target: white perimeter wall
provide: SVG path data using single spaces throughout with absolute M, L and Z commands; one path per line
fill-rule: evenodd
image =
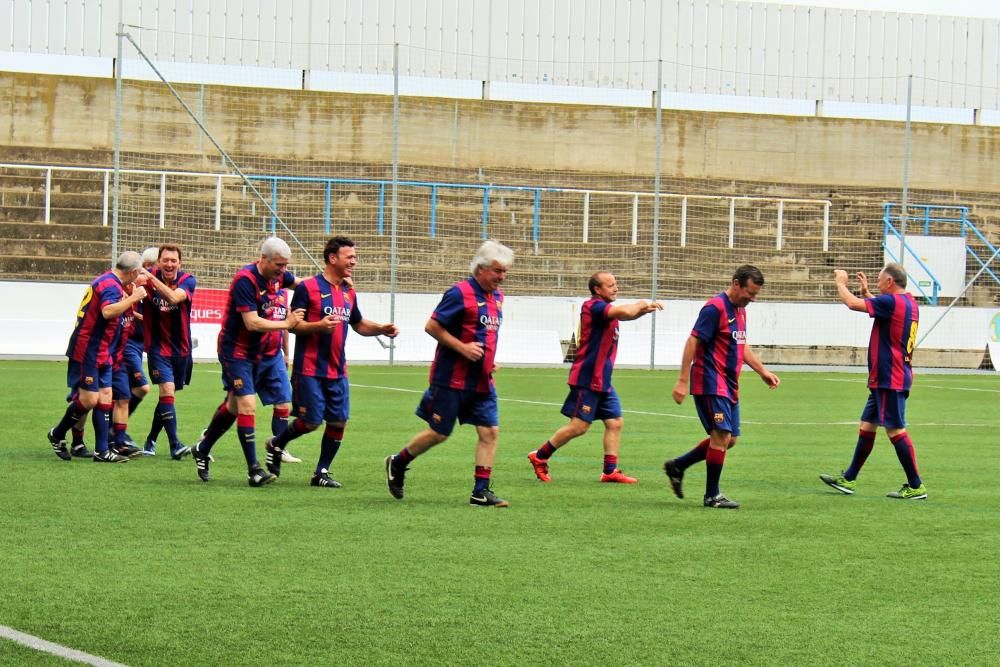
M 85 284 L 22 282 L 0 282 L 0 300 L 8 306 L 0 321 L 0 356 L 23 355 L 63 356 L 74 321 L 74 314 L 86 288 Z M 748 307 L 749 339 L 753 345 L 867 347 L 871 321 L 863 314 L 850 311 L 841 304 L 801 304 L 758 302 Z M 584 297 L 507 297 L 498 353 L 499 363 L 534 363 L 559 364 L 563 358 L 559 340 L 568 339 L 577 330 L 579 309 Z M 987 308 L 952 309 L 921 344 L 930 349 L 982 350 L 991 339 L 994 318 L 1000 317 L 999 310 Z M 396 343 L 395 360 L 403 362 L 430 362 L 435 344 L 422 328 L 441 295 L 437 294 L 397 295 L 397 325 L 403 330 Z M 665 301 L 665 310 L 657 315 L 656 365 L 678 366 L 680 351 L 703 301 Z M 648 365 L 651 322 L 649 315 L 635 322 L 622 322 L 618 359 L 620 365 Z M 352 334 L 348 343 L 348 359 L 355 361 L 388 361 L 389 353 L 374 340 Z M 384 293 L 359 293 L 359 304 L 365 317 L 380 322 L 389 320 L 389 295 Z M 196 359 L 215 360 L 218 325 L 193 324 L 193 335 L 198 341 Z M 945 311 L 945 307 L 921 307 L 921 337 L 928 332 Z

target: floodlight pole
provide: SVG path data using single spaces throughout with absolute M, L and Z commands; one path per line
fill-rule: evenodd
M 391 222 L 390 255 L 390 322 L 395 322 L 395 306 L 397 286 L 398 218 L 398 186 L 399 176 L 398 172 L 399 158 L 399 44 L 394 42 L 393 49 L 393 131 L 392 154 Z M 389 349 L 389 364 L 393 365 L 395 347 L 394 340 L 390 338 Z
M 661 174 L 662 142 L 662 94 L 663 90 L 662 73 L 662 58 L 657 63 L 657 85 L 655 123 L 655 163 L 653 213 L 653 234 L 651 260 L 652 258 L 651 281 L 651 300 L 657 300 L 658 280 L 659 238 L 660 208 Z M 656 336 L 656 310 L 651 312 L 650 330 L 651 334 L 650 345 L 650 358 L 649 367 L 651 371 L 655 368 Z
M 911 152 L 911 121 L 912 99 L 912 73 L 907 78 L 907 97 L 904 133 L 903 181 L 902 198 L 902 207 L 900 223 L 900 242 L 899 263 L 905 267 L 906 239 L 908 216 L 908 207 Z
M 115 104 L 113 150 L 112 220 L 111 257 L 112 266 L 116 261 L 118 254 L 118 244 L 120 197 L 120 176 L 122 113 L 122 87 L 124 28 L 122 0 L 118 0 L 118 12 L 117 51 L 115 65 Z

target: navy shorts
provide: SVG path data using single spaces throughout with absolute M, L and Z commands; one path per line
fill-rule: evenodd
M 305 376 L 296 376 L 293 388 L 294 402 L 294 414 L 308 424 L 318 425 L 324 422 L 345 422 L 349 420 L 350 408 L 349 384 L 347 378 L 334 379 Z
M 284 356 L 280 353 L 272 357 L 263 358 L 255 367 L 254 383 L 256 391 L 263 405 L 273 405 L 292 402 L 292 393 Z
M 739 404 L 731 401 L 727 398 L 711 395 L 698 395 L 693 397 L 697 413 L 706 432 L 709 436 L 713 430 L 729 432 L 734 436 L 740 436 L 740 411 Z
M 497 397 L 493 388 L 488 393 L 454 389 L 432 385 L 426 390 L 416 411 L 416 415 L 427 422 L 430 428 L 441 435 L 449 436 L 453 430 L 456 419 L 462 424 L 472 424 L 476 426 L 493 427 L 499 425 Z
M 905 428 L 905 405 L 909 392 L 886 389 L 870 389 L 870 395 L 861 415 L 861 420 L 888 428 Z
M 110 388 L 112 384 L 112 365 L 106 364 L 97 366 L 84 364 L 73 360 L 69 360 L 67 372 L 67 386 L 72 390 L 80 389 L 95 392 L 103 388 Z
M 130 388 L 136 388 L 150 384 L 143 369 L 143 347 L 141 343 L 130 340 L 125 343 L 123 358 L 123 362 L 129 377 Z
M 112 370 L 112 397 L 115 401 L 131 399 L 131 392 L 132 386 L 130 383 L 130 377 L 128 369 L 124 361 L 117 368 Z
M 148 351 L 147 355 L 150 374 L 153 383 L 159 384 L 171 381 L 175 386 L 175 391 L 179 391 L 191 382 L 193 363 L 192 357 L 165 357 L 154 351 Z
M 567 417 L 580 419 L 590 424 L 596 419 L 602 420 L 618 418 L 622 418 L 622 410 L 619 398 L 614 388 L 610 387 L 608 392 L 597 392 L 585 387 L 571 387 L 568 395 L 561 409 L 561 414 Z
M 255 375 L 254 364 L 250 361 L 243 359 L 220 359 L 222 370 L 222 383 L 225 390 L 237 396 L 244 396 L 256 394 L 254 381 Z

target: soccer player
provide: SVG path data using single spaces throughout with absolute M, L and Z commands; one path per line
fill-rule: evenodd
M 614 274 L 602 271 L 591 275 L 588 285 L 592 297 L 581 306 L 579 346 L 568 379 L 570 390 L 560 412 L 571 420 L 559 429 L 538 449 L 527 454 L 536 476 L 542 483 L 551 481 L 548 460 L 559 448 L 588 431 L 595 418 L 604 421 L 604 456 L 601 482 L 635 484 L 638 480 L 623 473 L 617 466 L 623 420 L 620 400 L 611 382 L 619 336 L 619 321 L 629 321 L 663 308 L 659 302 L 642 300 L 628 305 L 613 305 L 619 290 Z
M 144 451 L 153 456 L 161 429 L 166 431 L 172 459 L 179 460 L 190 453 L 190 449 L 179 440 L 175 404 L 176 392 L 190 384 L 193 366 L 190 316 L 196 281 L 194 276 L 181 270 L 182 251 L 178 245 L 166 244 L 159 247 L 156 271 L 145 273 L 151 289 L 143 311 L 144 340 L 151 379 L 157 384 L 159 395 L 150 430 L 145 442 Z
M 678 498 L 683 498 L 682 482 L 685 469 L 703 460 L 706 462 L 706 489 L 703 501 L 705 507 L 735 509 L 740 505 L 721 493 L 719 485 L 727 450 L 736 445 L 740 432 L 739 378 L 743 364 L 749 365 L 771 389 L 777 388 L 780 379 L 767 369 L 753 352 L 747 340 L 747 321 L 746 306 L 754 300 L 764 284 L 763 273 L 752 265 L 743 265 L 736 269 L 729 288 L 706 302 L 701 310 L 683 351 L 679 376 L 672 393 L 675 403 L 681 404 L 689 391 L 694 398 L 697 413 L 708 436 L 687 453 L 664 463 L 664 469 L 673 491 Z
M 133 375 L 127 350 L 129 343 L 134 335 L 134 330 L 139 321 L 136 312 L 141 306 L 142 301 L 138 301 L 121 315 L 122 327 L 121 342 L 112 360 L 112 394 L 113 404 L 111 419 L 110 447 L 116 454 L 130 458 L 143 454 L 143 450 L 127 441 L 126 431 L 129 417 L 130 400 L 135 398 L 133 387 Z M 134 282 L 123 287 L 126 296 L 131 295 L 134 289 Z M 141 368 L 142 348 L 139 346 L 138 359 L 139 366 L 138 375 L 144 378 Z M 134 363 L 134 357 L 130 360 Z
M 201 481 L 209 481 L 210 452 L 216 441 L 236 422 L 239 439 L 248 468 L 248 484 L 252 487 L 259 487 L 274 481 L 275 476 L 259 465 L 255 442 L 256 380 L 266 336 L 270 332 L 295 329 L 303 315 L 301 310 L 287 311 L 281 290 L 296 283 L 294 275 L 287 270 L 291 255 L 289 244 L 276 237 L 270 237 L 263 242 L 259 260 L 240 269 L 235 275 L 230 287 L 218 341 L 218 352 L 226 398 L 216 411 L 208 427 L 192 452 Z M 287 314 L 287 319 L 280 319 L 274 314 L 275 309 Z
M 495 495 L 489 485 L 496 452 L 498 436 L 498 409 L 493 377 L 498 331 L 502 320 L 503 294 L 499 289 L 514 259 L 513 250 L 492 239 L 481 244 L 470 265 L 471 277 L 450 287 L 445 293 L 424 328 L 438 343 L 430 373 L 430 383 L 415 413 L 428 424 L 428 428 L 418 433 L 396 454 L 385 458 L 386 479 L 389 492 L 396 499 L 403 499 L 405 473 L 413 459 L 450 437 L 456 421 L 475 425 L 478 437 L 475 459 L 474 486 L 468 503 L 478 506 L 507 507 L 509 502 Z
M 353 288 L 347 283 L 357 262 L 355 244 L 351 239 L 338 236 L 328 240 L 323 250 L 324 268 L 322 273 L 303 281 L 296 287 L 291 309 L 304 311 L 304 319 L 295 327 L 296 343 L 293 371 L 293 390 L 296 418 L 283 433 L 268 439 L 266 446 L 266 466 L 271 473 L 279 476 L 285 448 L 290 441 L 315 430 L 325 421 L 326 425 L 321 441 L 320 455 L 310 485 L 318 487 L 339 488 L 341 483 L 329 476 L 329 469 L 340 448 L 349 415 L 350 402 L 345 349 L 348 325 L 362 336 L 384 335 L 392 338 L 399 334 L 395 324 L 379 324 L 363 318 Z
M 109 449 L 110 414 L 112 409 L 112 363 L 120 345 L 123 327 L 122 316 L 146 296 L 138 252 L 126 251 L 121 254 L 111 270 L 97 277 L 89 286 L 79 307 L 73 332 L 70 338 L 66 354 L 68 358 L 67 384 L 75 395 L 58 424 L 48 431 L 47 437 L 56 455 L 63 460 L 71 460 L 72 456 L 65 440 L 66 433 L 91 410 L 95 441 L 94 461 L 119 463 L 129 461 Z M 129 297 L 124 294 L 125 286 L 133 283 L 137 285 Z
M 906 500 L 927 499 L 927 492 L 918 471 L 914 446 L 906 430 L 905 405 L 912 383 L 912 357 L 918 327 L 919 315 L 917 303 L 906 290 L 907 276 L 904 266 L 889 262 L 879 273 L 877 283 L 880 295 L 875 297 L 869 289 L 867 276 L 861 272 L 857 274 L 863 298 L 856 297 L 848 287 L 848 274 L 842 270 L 834 270 L 835 281 L 841 301 L 851 310 L 867 313 L 873 321 L 868 351 L 868 378 L 869 398 L 861 414 L 858 438 L 850 466 L 839 476 L 820 474 L 822 481 L 843 494 L 850 495 L 856 491 L 856 479 L 873 448 L 878 426 L 884 427 L 908 481 L 897 491 L 888 492 L 887 497 Z

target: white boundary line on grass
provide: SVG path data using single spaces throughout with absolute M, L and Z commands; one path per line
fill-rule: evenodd
M 47 641 L 29 634 L 23 633 L 7 626 L 0 625 L 0 636 L 35 650 L 51 654 L 69 660 L 100 667 L 126 667 L 125 665 Z
M 850 426 L 858 424 L 858 420 L 823 422 L 768 422 L 748 420 L 741 420 L 746 424 L 760 426 Z M 664 417 L 669 417 L 686 420 L 698 420 L 697 416 L 679 414 L 675 413 L 632 410 L 623 409 L 623 413 L 630 414 Z M 367 388 L 416 394 L 423 394 L 425 390 L 419 390 L 395 387 L 354 383 L 351 383 L 351 387 Z M 931 426 L 940 427 L 985 427 L 994 428 L 994 425 L 987 424 L 950 423 L 929 422 L 914 425 L 925 427 Z M 561 407 L 562 403 L 505 398 L 497 398 L 502 402 L 513 402 L 548 407 Z

